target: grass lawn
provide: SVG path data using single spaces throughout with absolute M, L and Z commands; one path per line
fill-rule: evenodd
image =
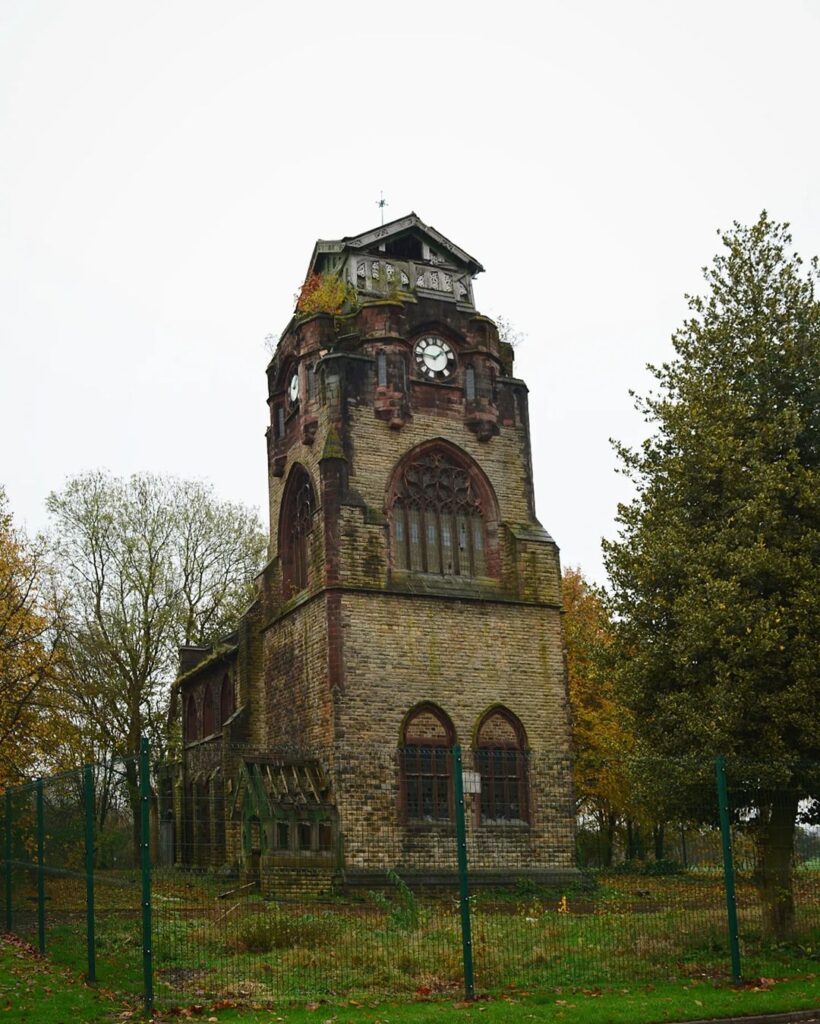
M 156 1005 L 167 1014 L 178 1005 L 179 1016 L 242 1022 L 402 1024 L 477 1016 L 482 1020 L 560 1020 L 654 1022 L 810 1008 L 820 1005 L 816 976 L 820 962 L 820 875 L 801 871 L 796 884 L 798 918 L 791 942 L 772 944 L 761 934 L 759 908 L 751 882 L 741 878 L 738 889 L 744 977 L 759 980 L 737 991 L 728 984 L 729 965 L 722 886 L 719 874 L 700 872 L 671 877 L 599 876 L 598 887 L 558 896 L 530 892 L 477 894 L 471 901 L 476 988 L 485 998 L 471 1005 L 461 1005 L 462 965 L 459 914 L 453 898 L 423 899 L 401 889 L 349 898 L 269 902 L 253 891 L 230 899 L 219 898 L 225 882 L 214 875 L 158 871 L 154 883 L 153 946 Z M 0 1021 L 126 1021 L 129 1003 L 137 1020 L 142 988 L 142 950 L 138 879 L 126 871 L 98 877 L 96 911 L 98 996 L 75 983 L 86 969 L 84 886 L 78 876 L 50 875 L 46 886 L 46 948 L 55 965 L 52 972 L 21 943 L 8 943 L 0 971 Z M 36 941 L 36 902 L 22 886 L 15 891 L 14 926 L 25 939 Z
M 157 1006 L 232 1000 L 275 1004 L 284 1000 L 416 1000 L 420 997 L 457 998 L 462 982 L 461 939 L 457 905 L 453 899 L 425 900 L 400 892 L 350 899 L 269 903 L 253 892 L 229 900 L 218 898 L 226 883 L 213 875 L 158 871 L 154 880 L 153 947 Z M 722 880 L 717 873 L 667 877 L 604 876 L 592 895 L 586 891 L 561 899 L 534 893 L 478 894 L 473 903 L 473 943 L 477 989 L 495 994 L 526 989 L 537 992 L 711 979 L 726 980 L 729 968 Z M 801 874 L 797 886 L 799 925 L 793 944 L 773 948 L 762 940 L 757 899 L 748 880 L 738 885 L 744 973 L 752 977 L 795 977 L 816 968 L 820 946 L 820 877 L 816 872 Z M 97 880 L 97 961 L 99 982 L 126 995 L 141 991 L 142 975 L 138 879 L 121 874 Z M 84 888 L 78 881 L 54 877 L 47 882 L 47 950 L 57 961 L 82 974 L 85 958 Z M 27 924 L 21 913 L 14 923 L 31 942 L 35 936 L 34 904 L 21 899 L 20 907 L 29 906 Z
M 0 1020 L 12 1024 L 61 1024 L 112 1022 L 123 1008 L 114 996 L 102 991 L 94 991 L 83 984 L 70 969 L 58 966 L 34 954 L 29 946 L 6 935 L 0 942 Z
M 272 1008 L 237 1008 L 220 1003 L 195 1005 L 181 1012 L 158 1017 L 154 1021 L 200 1020 L 212 1024 L 387 1024 L 454 1024 L 470 1019 L 486 1024 L 539 1021 L 599 1024 L 654 1024 L 658 1022 L 776 1012 L 820 1006 L 820 980 L 814 972 L 802 976 L 758 979 L 738 989 L 710 980 L 636 985 L 599 989 L 562 989 L 539 995 L 526 992 L 511 992 L 471 1004 L 449 1000 L 394 1004 L 338 1000 L 276 1005 Z M 0 941 L 0 1020 L 14 1024 L 101 1024 L 129 1021 L 134 1024 L 144 1018 L 137 1004 L 128 1005 L 106 990 L 91 991 L 69 970 L 39 957 L 21 942 Z

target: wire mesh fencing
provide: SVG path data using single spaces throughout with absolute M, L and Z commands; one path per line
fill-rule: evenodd
M 796 774 L 804 776 L 801 788 L 775 788 L 763 785 L 757 780 L 730 780 L 728 797 L 732 813 L 731 828 L 734 872 L 737 880 L 736 899 L 740 952 L 743 974 L 753 977 L 772 973 L 773 959 L 790 955 L 817 961 L 820 936 L 820 798 L 806 794 L 820 793 L 819 765 L 805 765 L 797 767 Z
M 137 758 L 111 760 L 6 790 L 3 821 L 3 911 L 6 929 L 91 981 L 125 993 L 143 994 L 143 939 L 141 927 L 140 875 L 135 853 L 141 840 L 138 816 L 134 827 L 135 784 L 138 779 Z
M 820 827 L 811 785 L 776 791 L 732 777 L 731 765 L 711 781 L 688 785 L 685 797 L 661 810 L 635 798 L 626 813 L 596 799 L 573 799 L 563 762 L 499 748 L 492 752 L 440 747 L 267 751 L 200 745 L 182 763 L 149 765 L 148 752 L 7 790 L 4 802 L 2 900 L 6 928 L 107 987 L 165 1006 L 224 999 L 264 1003 L 287 999 L 405 997 L 582 988 L 697 977 L 769 976 L 813 970 L 820 936 Z

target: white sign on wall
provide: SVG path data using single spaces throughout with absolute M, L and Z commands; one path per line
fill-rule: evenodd
M 465 795 L 477 795 L 481 793 L 481 777 L 479 772 L 465 769 L 463 772 L 463 791 Z

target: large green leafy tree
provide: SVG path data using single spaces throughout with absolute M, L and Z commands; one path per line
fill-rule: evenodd
M 707 782 L 715 754 L 726 753 L 733 786 L 743 789 L 758 847 L 757 875 L 767 927 L 779 936 L 789 932 L 793 919 L 791 856 L 795 825 L 805 799 L 816 795 L 820 729 L 818 713 L 820 505 L 818 487 L 820 433 L 820 306 L 814 293 L 819 273 L 816 259 L 805 265 L 792 249 L 788 225 L 775 223 L 764 212 L 753 226 L 736 225 L 721 237 L 723 249 L 704 273 L 708 289 L 702 297 L 689 297 L 690 316 L 673 338 L 675 358 L 652 371 L 658 387 L 637 403 L 654 432 L 637 451 L 617 446 L 622 466 L 636 486 L 636 497 L 618 510 L 619 538 L 604 545 L 617 623 L 614 640 L 622 694 L 634 713 L 643 746 L 657 762 L 654 774 L 674 781 L 670 788 L 682 793 L 682 780 Z

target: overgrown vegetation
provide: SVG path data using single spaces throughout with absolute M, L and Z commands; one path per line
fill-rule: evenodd
M 347 998 L 458 996 L 463 984 L 460 920 L 455 892 L 422 899 L 394 875 L 387 890 L 358 900 L 268 902 L 255 894 L 230 903 L 218 898 L 222 885 L 214 876 L 158 872 L 154 888 L 154 963 L 158 1004 L 214 999 Z M 634 871 L 596 872 L 596 884 L 566 892 L 479 893 L 471 900 L 476 981 L 479 991 L 549 990 L 567 986 L 631 985 L 730 976 L 723 883 L 719 869 L 653 875 Z M 787 944 L 770 943 L 764 935 L 753 883 L 747 874 L 739 878 L 738 893 L 745 976 L 783 977 L 817 970 L 820 945 L 819 874 L 804 868 L 797 875 L 798 914 L 794 941 Z M 98 884 L 98 974 L 105 987 L 138 993 L 141 985 L 141 950 L 138 878 L 129 874 L 127 884 L 114 884 L 113 873 L 108 884 Z M 82 880 L 48 879 L 47 948 L 55 958 L 82 972 L 85 958 Z M 20 891 L 17 905 L 34 939 L 35 923 L 26 892 Z
M 356 304 L 356 293 L 354 287 L 334 274 L 324 274 L 312 273 L 307 278 L 296 297 L 296 311 L 299 316 L 309 316 L 319 313 L 325 313 L 334 315 L 350 311 Z

